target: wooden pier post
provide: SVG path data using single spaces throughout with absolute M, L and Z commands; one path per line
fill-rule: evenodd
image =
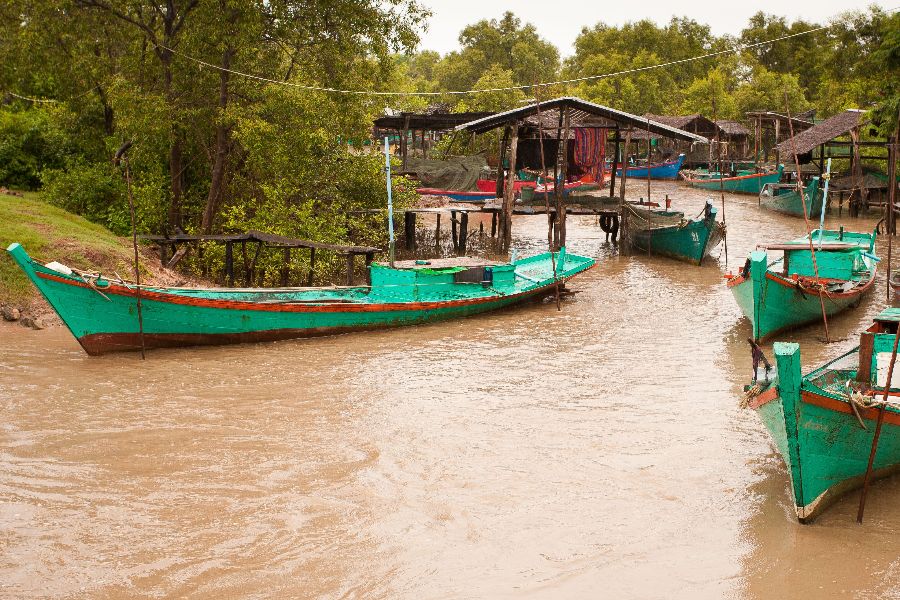
M 289 268 L 291 257 L 291 248 L 286 246 L 283 250 L 283 265 L 281 275 L 281 287 L 287 287 L 288 283 L 289 273 Z
M 618 125 L 615 130 L 614 141 L 614 149 L 612 165 L 612 169 L 610 183 L 610 191 L 609 193 L 610 197 L 615 197 L 616 175 L 621 140 L 620 131 Z
M 570 126 L 570 119 L 569 108 L 565 107 L 563 110 L 564 117 L 563 138 L 560 145 L 562 152 L 562 182 L 556 182 L 554 186 L 556 199 L 557 225 L 559 233 L 557 247 L 565 246 L 566 242 L 566 212 L 564 194 L 569 171 L 568 157 Z
M 439 248 L 440 242 L 440 236 L 441 214 L 437 212 L 436 216 L 435 239 L 435 248 Z
M 457 254 L 463 257 L 466 253 L 467 240 L 468 232 L 468 212 L 464 211 L 460 215 L 459 249 Z
M 347 285 L 352 286 L 354 282 L 354 254 L 348 252 L 347 257 Z
M 497 225 L 498 215 L 496 211 L 491 211 L 491 231 L 490 235 L 493 239 L 497 234 Z
M 502 246 L 504 250 L 509 250 L 512 236 L 511 231 L 512 212 L 514 199 L 514 184 L 516 171 L 515 167 L 516 163 L 519 124 L 517 121 L 512 127 L 509 146 L 509 169 L 503 197 L 503 213 L 501 221 L 501 228 L 503 232 L 503 242 Z
M 450 211 L 451 217 L 451 240 L 454 252 L 458 254 L 459 242 L 458 244 L 457 225 L 457 211 L 452 210 Z
M 407 250 L 414 251 L 416 248 L 416 213 L 411 211 L 406 211 L 404 214 L 404 225 L 405 247 Z
M 234 272 L 233 249 L 233 242 L 227 241 L 225 249 L 225 266 L 228 285 L 232 287 L 234 286 Z
M 308 274 L 306 283 L 307 287 L 312 287 L 313 285 L 316 254 L 316 248 L 314 247 L 310 249 L 310 261 Z

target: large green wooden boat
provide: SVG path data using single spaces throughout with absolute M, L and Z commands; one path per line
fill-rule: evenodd
M 879 408 L 872 405 L 883 399 L 891 353 L 900 317 L 900 309 L 890 308 L 878 315 L 873 326 L 861 335 L 859 347 L 801 377 L 800 349 L 796 343 L 774 343 L 776 376 L 770 380 L 767 375 L 758 379 L 747 404 L 758 412 L 784 460 L 790 477 L 796 512 L 799 521 L 809 523 L 841 494 L 861 486 L 866 472 Z M 872 473 L 876 479 L 900 471 L 900 363 L 893 374 Z
M 788 184 L 774 183 L 766 183 L 759 195 L 760 205 L 765 208 L 793 216 L 804 217 L 804 201 L 806 208 L 805 216 L 811 218 L 818 218 L 821 212 L 824 197 L 819 188 L 819 177 L 812 177 L 804 189 L 804 198 L 802 199 L 795 183 Z
M 624 234 L 635 248 L 647 252 L 698 264 L 722 241 L 725 231 L 725 224 L 716 220 L 717 210 L 711 203 L 707 202 L 702 213 L 695 219 L 685 218 L 684 212 L 674 211 L 657 211 L 626 204 Z
M 826 315 L 831 315 L 858 304 L 864 294 L 871 290 L 875 279 L 878 258 L 873 254 L 876 234 L 846 232 L 842 230 L 821 230 L 816 230 L 811 233 L 819 276 L 816 277 L 808 236 L 783 244 L 775 244 L 753 251 L 738 274 L 727 276 L 727 283 L 744 315 L 751 321 L 754 339 L 759 340 L 782 330 L 808 323 L 822 320 L 823 303 Z M 784 251 L 784 256 L 769 264 L 767 250 Z
M 737 193 L 759 194 L 767 183 L 774 183 L 780 180 L 784 166 L 780 164 L 775 171 L 721 177 L 720 173 L 710 173 L 706 175 L 696 175 L 692 177 L 686 177 L 685 181 L 697 188 L 712 190 L 720 190 Z
M 136 287 L 128 282 L 75 270 L 52 262 L 48 267 L 35 261 L 15 242 L 7 250 L 44 296 L 88 354 L 95 355 L 113 351 L 141 349 L 137 302 L 139 291 L 145 348 L 266 341 L 413 324 L 466 316 L 503 307 L 552 292 L 556 284 L 592 267 L 595 260 L 561 251 L 553 255 L 546 253 L 506 263 L 467 258 L 397 262 L 394 268 L 374 263 L 370 268 L 371 286 L 351 287 L 260 289 Z

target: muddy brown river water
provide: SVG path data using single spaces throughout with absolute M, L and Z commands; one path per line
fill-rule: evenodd
M 569 218 L 569 251 L 597 257 L 599 264 L 569 286 L 580 292 L 562 304 L 538 303 L 457 321 L 377 332 L 258 345 L 152 351 L 143 363 L 136 354 L 88 357 L 64 328 L 36 332 L 9 325 L 0 327 L 0 593 L 1 598 L 609 598 L 638 599 L 900 598 L 900 478 L 881 480 L 870 491 L 864 526 L 854 524 L 858 493 L 847 495 L 812 525 L 798 525 L 793 514 L 786 471 L 755 412 L 738 408 L 740 392 L 750 375 L 748 328 L 722 279 L 724 270 L 739 267 L 755 244 L 803 235 L 804 221 L 762 211 L 754 197 L 727 195 L 728 253 L 700 268 L 645 254 L 620 256 L 591 218 Z M 883 271 L 877 289 L 859 308 L 831 320 L 832 344 L 821 343 L 822 327 L 809 327 L 781 337 L 800 342 L 805 369 L 856 346 L 856 335 L 886 303 Z M 516 245 L 521 255 L 545 249 L 545 216 L 515 218 Z M 669 192 L 677 207 L 696 214 L 710 193 L 654 182 L 653 198 Z M 877 217 L 849 218 L 827 220 L 860 230 L 873 228 Z M 645 182 L 632 182 L 630 196 L 645 195 Z

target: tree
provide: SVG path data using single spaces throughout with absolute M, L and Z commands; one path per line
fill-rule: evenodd
M 559 71 L 559 53 L 554 45 L 540 38 L 535 27 L 530 24 L 522 25 L 520 20 L 512 12 L 506 12 L 500 20 L 482 20 L 463 29 L 458 39 L 462 48 L 459 52 L 451 52 L 435 65 L 433 73 L 440 91 L 471 90 L 484 73 L 494 65 L 510 72 L 515 85 L 528 85 L 554 79 Z
M 784 113 L 789 106 L 792 115 L 808 110 L 812 106 L 806 98 L 800 85 L 798 76 L 787 74 L 778 74 L 760 66 L 755 68 L 749 81 L 740 85 L 734 92 L 734 100 L 738 114 L 744 114 L 750 111 L 772 111 Z M 785 94 L 787 94 L 788 102 L 786 106 Z

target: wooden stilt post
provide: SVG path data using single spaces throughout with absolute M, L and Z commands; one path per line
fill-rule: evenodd
M 498 215 L 496 211 L 491 211 L 491 232 L 490 234 L 492 238 L 497 236 L 497 227 Z
M 463 257 L 466 253 L 467 240 L 468 234 L 468 218 L 469 216 L 467 211 L 462 211 L 460 215 L 459 249 L 459 255 Z
M 504 130 L 503 136 L 501 140 L 496 185 L 495 198 L 503 198 L 504 164 L 504 160 L 510 133 L 510 128 L 508 125 Z
M 289 274 L 289 269 L 291 257 L 291 248 L 286 246 L 283 250 L 283 265 L 281 275 L 281 286 L 285 288 L 288 284 Z
M 435 239 L 435 247 L 438 248 L 440 243 L 440 234 L 441 218 L 441 214 L 437 212 L 436 216 Z
M 226 276 L 229 286 L 234 287 L 234 271 L 233 248 L 233 241 L 227 241 L 225 245 L 225 262 Z
M 312 247 L 310 250 L 310 261 L 308 274 L 306 284 L 309 288 L 313 286 L 316 254 L 316 248 Z
M 414 251 L 416 248 L 416 213 L 411 211 L 406 211 L 404 214 L 404 228 L 405 246 L 407 250 Z
M 515 167 L 516 162 L 519 122 L 513 123 L 509 146 L 509 168 L 506 185 L 503 197 L 503 213 L 501 221 L 503 233 L 503 249 L 507 251 L 511 248 L 512 234 L 511 230 L 512 220 L 512 213 L 514 198 L 514 186 L 516 171 Z
M 564 195 L 566 182 L 568 177 L 568 158 L 570 127 L 570 112 L 568 107 L 563 107 L 564 118 L 563 139 L 561 143 L 562 153 L 562 181 L 555 183 L 554 187 L 556 194 L 556 209 L 558 217 L 559 241 L 559 246 L 565 246 L 566 242 L 566 211 Z
M 354 282 L 354 256 L 352 253 L 348 252 L 346 259 L 347 263 L 347 285 L 352 286 Z
M 451 209 L 451 239 L 454 253 L 458 253 L 459 249 L 458 237 L 457 230 L 457 211 Z
M 626 136 L 623 149 L 621 182 L 619 194 L 621 203 L 624 203 L 625 195 L 625 190 L 627 178 L 628 156 L 631 140 L 631 131 L 630 129 L 626 132 Z
M 614 149 L 610 182 L 610 191 L 609 193 L 610 197 L 615 197 L 616 178 L 616 174 L 619 157 L 620 144 L 621 140 L 620 131 L 617 124 L 615 131 L 614 140 Z

